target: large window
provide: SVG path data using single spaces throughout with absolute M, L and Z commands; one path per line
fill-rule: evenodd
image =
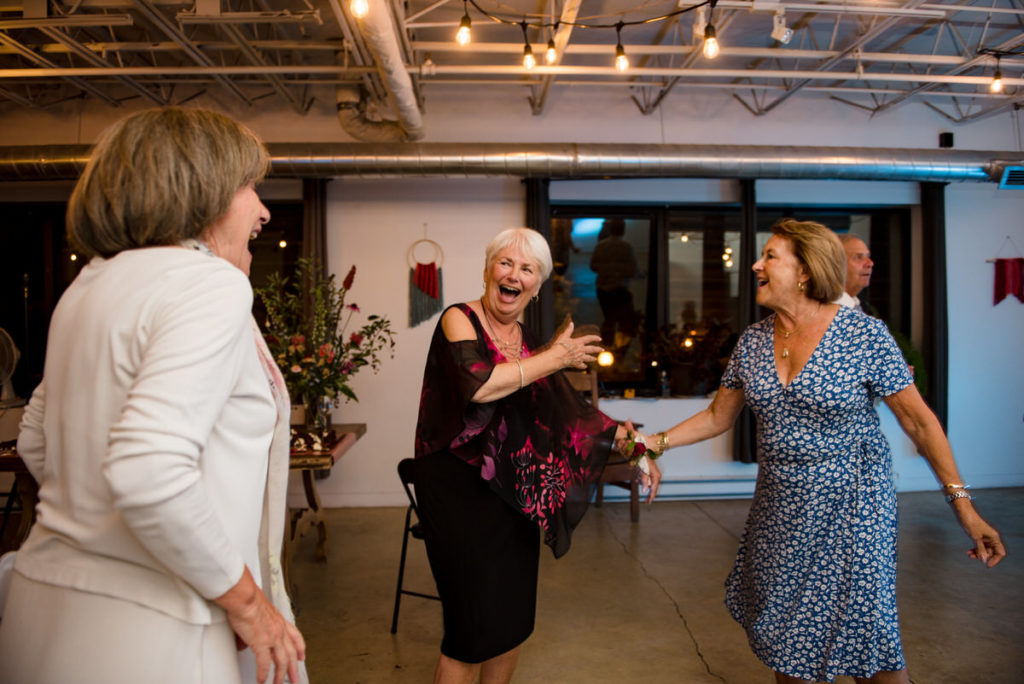
M 910 340 L 910 217 L 907 209 L 855 208 L 758 207 L 755 227 L 744 229 L 742 208 L 737 205 L 645 207 L 556 205 L 552 207 L 551 244 L 555 267 L 553 279 L 555 326 L 569 314 L 579 328 L 600 334 L 604 348 L 612 353 L 610 364 L 599 368 L 604 390 L 613 393 L 631 391 L 640 396 L 700 396 L 715 391 L 738 336 L 746 325 L 771 313 L 754 305 L 755 287 L 747 274 L 770 235 L 770 226 L 783 216 L 820 222 L 839 233 L 853 232 L 870 246 L 875 263 L 871 286 L 860 294 L 868 309 Z M 750 320 L 744 320 L 743 309 L 754 312 Z

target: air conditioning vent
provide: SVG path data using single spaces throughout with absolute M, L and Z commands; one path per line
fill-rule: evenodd
M 1024 166 L 1005 166 L 999 187 L 1002 189 L 1007 189 L 1011 188 L 1018 189 L 1024 189 Z

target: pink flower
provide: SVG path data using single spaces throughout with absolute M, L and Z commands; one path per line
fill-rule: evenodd
M 289 370 L 293 373 L 300 373 L 303 371 L 302 370 L 301 366 L 297 365 L 292 365 Z
M 355 366 L 354 362 L 350 361 L 346 361 L 341 368 L 341 372 L 344 374 L 351 374 L 355 370 Z
M 353 303 L 354 304 L 350 304 L 345 307 L 354 312 L 360 312 L 360 310 L 357 304 Z

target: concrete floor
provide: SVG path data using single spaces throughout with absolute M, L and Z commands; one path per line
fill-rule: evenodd
M 542 550 L 537 625 L 534 637 L 525 643 L 514 683 L 771 683 L 771 672 L 750 654 L 744 633 L 723 608 L 723 584 L 735 554 L 749 501 L 660 502 L 643 508 L 639 524 L 630 524 L 626 505 L 615 503 L 591 509 L 575 534 L 572 551 L 556 562 L 547 549 Z M 1024 488 L 978 491 L 977 507 L 1001 532 L 1011 555 L 994 570 L 964 556 L 968 543 L 938 492 L 913 493 L 900 496 L 899 595 L 904 646 L 912 682 L 916 684 L 1018 684 L 1024 681 L 1024 569 L 1024 533 Z M 314 562 L 312 535 L 300 541 L 293 568 L 299 606 L 298 623 L 308 643 L 307 663 L 313 684 L 430 683 L 441 637 L 441 614 L 438 602 L 403 596 L 397 636 L 389 634 L 404 512 L 402 508 L 350 508 L 325 511 L 329 534 L 327 563 Z M 405 587 L 432 593 L 433 585 L 422 543 L 411 539 Z

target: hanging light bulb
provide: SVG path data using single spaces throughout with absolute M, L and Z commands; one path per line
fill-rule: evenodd
M 620 72 L 626 71 L 629 67 L 629 61 L 625 53 L 621 40 L 621 30 L 624 24 L 621 20 L 616 26 L 617 43 L 615 51 L 615 68 Z
M 522 62 L 525 69 L 530 70 L 536 66 L 536 59 L 534 56 L 527 32 L 527 25 L 525 21 L 521 21 L 520 26 L 522 31 L 524 43 L 523 56 Z
M 1003 90 L 1003 83 L 1001 71 L 999 65 L 999 61 L 997 58 L 996 69 L 994 73 L 992 82 L 990 84 L 990 92 L 995 93 L 1001 93 Z
M 704 36 L 703 53 L 704 57 L 708 59 L 714 59 L 720 54 L 720 47 L 718 42 L 715 28 L 713 24 L 709 22 L 705 28 Z
M 603 351 L 598 354 L 597 361 L 598 365 L 603 367 L 607 367 L 613 365 L 615 361 L 614 356 L 611 352 L 607 351 Z
M 529 43 L 524 45 L 523 56 L 523 66 L 528 70 L 533 69 L 536 65 L 536 59 L 533 54 L 532 49 Z
M 471 20 L 467 11 L 462 18 L 458 29 L 456 33 L 456 42 L 461 46 L 465 46 L 471 42 Z
M 623 72 L 629 68 L 629 61 L 620 42 L 616 47 L 615 60 L 615 66 L 618 71 Z
M 351 14 L 357 18 L 363 18 L 369 13 L 369 5 L 368 0 L 351 0 L 350 7 Z
M 555 44 L 553 38 L 550 38 L 548 42 L 545 55 L 545 59 L 547 64 L 552 65 L 556 62 L 557 58 L 557 53 Z

